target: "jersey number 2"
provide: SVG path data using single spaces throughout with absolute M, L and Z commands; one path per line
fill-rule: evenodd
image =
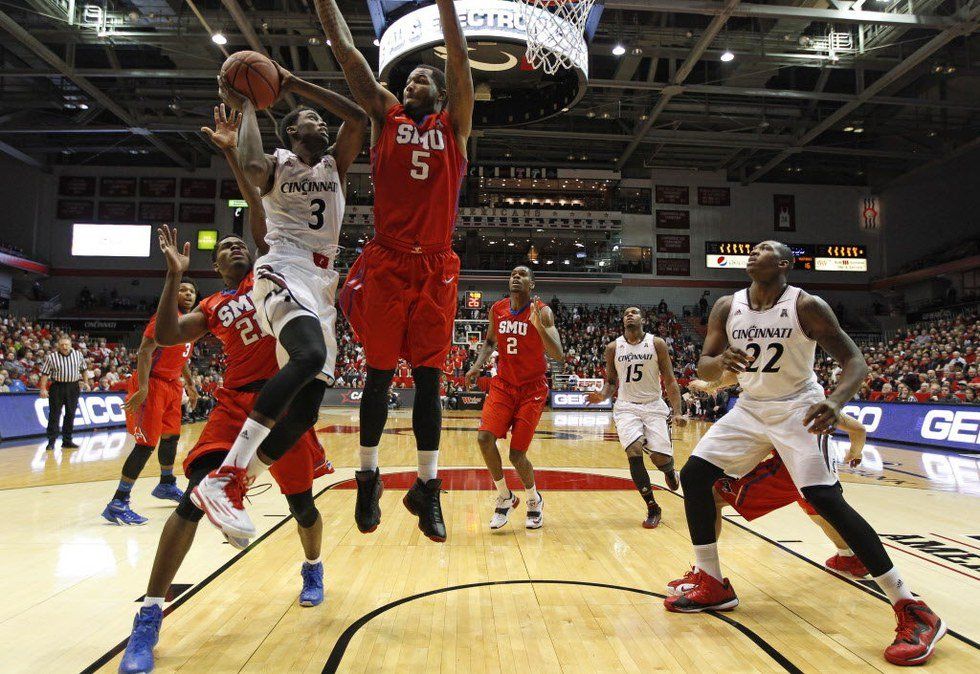
M 261 338 L 261 332 L 258 326 L 250 317 L 246 316 L 237 321 L 234 326 L 239 332 L 244 344 L 249 345 Z
M 412 152 L 412 162 L 413 168 L 410 174 L 413 179 L 420 180 L 427 180 L 429 176 L 429 165 L 423 160 L 427 159 L 431 156 L 431 152 L 417 150 Z
M 516 355 L 518 352 L 517 348 L 518 346 L 518 341 L 516 337 L 511 336 L 507 338 L 506 343 L 506 350 L 507 354 L 512 355 Z
M 318 230 L 322 228 L 324 224 L 325 201 L 321 199 L 311 199 L 311 216 L 315 218 L 315 222 L 308 222 L 309 229 Z

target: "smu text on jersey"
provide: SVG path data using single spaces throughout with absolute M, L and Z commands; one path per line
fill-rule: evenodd
M 252 313 L 255 311 L 251 296 L 251 291 L 249 293 L 233 298 L 219 308 L 216 314 L 218 319 L 224 327 L 229 327 L 238 318 L 247 313 Z
M 412 124 L 403 123 L 399 125 L 396 138 L 396 142 L 401 145 L 417 145 L 426 150 L 444 150 L 446 146 L 442 129 L 433 129 L 420 133 L 418 128 Z

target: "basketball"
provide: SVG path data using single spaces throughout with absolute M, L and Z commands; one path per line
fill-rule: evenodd
M 240 51 L 229 56 L 222 66 L 221 75 L 226 85 L 252 102 L 259 111 L 272 106 L 279 97 L 280 89 L 280 76 L 277 68 L 273 61 L 263 54 L 253 51 Z

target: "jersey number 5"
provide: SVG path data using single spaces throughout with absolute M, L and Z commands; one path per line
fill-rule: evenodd
M 420 180 L 427 180 L 429 176 L 429 165 L 423 160 L 428 159 L 431 155 L 431 153 L 426 151 L 417 150 L 412 152 L 412 162 L 413 168 L 410 174 L 413 179 Z
M 325 202 L 321 199 L 311 199 L 311 215 L 315 220 L 315 222 L 308 222 L 309 229 L 318 230 L 323 227 L 324 223 Z
M 626 382 L 629 383 L 641 381 L 643 374 L 643 363 L 635 363 L 627 366 L 626 375 Z

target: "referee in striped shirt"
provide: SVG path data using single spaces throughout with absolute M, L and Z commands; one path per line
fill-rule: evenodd
M 56 351 L 47 357 L 41 367 L 40 398 L 49 398 L 49 414 L 47 427 L 48 449 L 53 451 L 58 434 L 58 422 L 63 409 L 64 417 L 62 428 L 62 449 L 75 449 L 79 447 L 72 442 L 74 418 L 80 393 L 80 380 L 84 379 L 88 385 L 88 380 L 84 359 L 81 353 L 72 347 L 71 339 L 67 336 L 62 336 L 57 343 Z

